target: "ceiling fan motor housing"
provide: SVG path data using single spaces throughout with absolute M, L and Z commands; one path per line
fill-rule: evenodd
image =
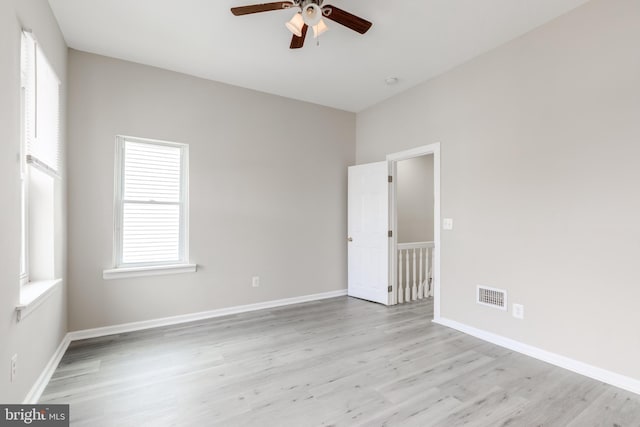
M 319 6 L 322 6 L 324 0 L 292 0 L 294 5 L 294 6 L 298 6 L 302 8 L 304 10 L 305 7 L 310 4 L 315 4 Z

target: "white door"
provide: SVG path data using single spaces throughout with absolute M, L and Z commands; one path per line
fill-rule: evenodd
M 388 287 L 389 283 L 389 201 L 388 162 L 382 162 L 353 166 L 348 168 L 348 295 L 388 305 L 389 301 Z

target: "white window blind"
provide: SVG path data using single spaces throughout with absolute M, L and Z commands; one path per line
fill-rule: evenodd
M 55 180 L 59 176 L 60 144 L 59 140 L 60 100 L 60 81 L 31 32 L 23 30 L 21 40 L 21 141 L 20 165 L 21 179 L 21 241 L 20 264 L 20 281 L 23 285 L 29 282 L 53 278 L 54 270 L 54 255 L 52 241 L 54 241 L 54 211 L 53 207 Z
M 35 165 L 55 175 L 59 170 L 60 149 L 59 138 L 59 92 L 60 82 L 49 62 L 37 44 L 31 33 L 23 31 L 22 41 L 21 70 L 22 85 L 24 93 L 24 133 L 26 161 Z
M 116 267 L 178 264 L 187 262 L 186 237 L 186 189 L 187 145 L 181 144 L 159 142 L 127 137 L 118 137 L 119 175 L 120 181 L 116 199 L 118 220 L 116 235 Z
M 28 282 L 28 206 L 27 202 L 28 198 L 28 187 L 27 183 L 28 179 L 26 161 L 26 145 L 29 133 L 33 126 L 32 122 L 35 115 L 34 111 L 35 99 L 35 44 L 32 37 L 23 31 L 21 42 L 21 149 L 20 162 L 21 226 L 20 278 L 22 284 Z

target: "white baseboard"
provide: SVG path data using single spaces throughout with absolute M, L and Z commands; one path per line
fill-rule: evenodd
M 347 296 L 347 289 L 270 301 L 246 305 L 237 306 L 196 313 L 143 321 L 90 329 L 74 331 L 67 333 L 40 375 L 23 401 L 24 404 L 33 404 L 37 403 L 69 345 L 73 341 L 147 329 L 184 323 L 235 314 L 308 302 L 343 296 Z
M 68 332 L 64 337 L 49 361 L 40 375 L 26 396 L 23 402 L 25 404 L 36 404 L 52 376 L 59 363 L 67 349 L 71 341 Z
M 144 321 L 135 322 L 69 332 L 71 341 L 98 337 L 121 333 L 136 331 L 202 320 L 229 315 L 260 310 L 325 299 L 343 296 L 347 295 L 347 289 L 342 290 L 333 291 L 290 298 L 245 305 L 229 307 L 208 311 L 175 316 Z
M 452 320 L 441 317 L 433 320 L 434 323 L 449 327 L 483 340 L 534 358 L 571 371 L 634 393 L 640 394 L 640 380 L 626 376 L 594 366 L 554 353 L 492 333 Z

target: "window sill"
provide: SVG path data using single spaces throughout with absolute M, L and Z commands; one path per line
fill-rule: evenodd
M 17 320 L 20 321 L 25 318 L 39 306 L 57 289 L 62 282 L 62 279 L 56 279 L 54 280 L 44 280 L 31 282 L 22 286 L 20 290 L 20 303 L 16 306 L 17 316 Z
M 192 273 L 197 271 L 197 264 L 179 264 L 177 265 L 151 266 L 140 267 L 118 268 L 103 270 L 103 279 L 108 280 L 127 278 L 174 274 L 183 273 Z

